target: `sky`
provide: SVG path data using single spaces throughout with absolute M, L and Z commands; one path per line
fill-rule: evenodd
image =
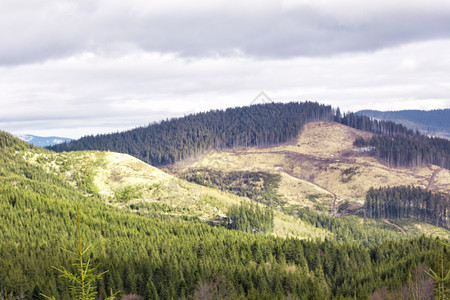
M 1 0 L 0 8 L 0 130 L 16 133 L 77 138 L 85 135 L 121 131 L 165 119 L 202 111 L 249 105 L 262 90 L 275 102 L 302 101 L 315 101 L 350 111 L 365 109 L 388 110 L 450 108 L 450 0 L 298 0 L 249 0 L 149 1 L 143 0 Z

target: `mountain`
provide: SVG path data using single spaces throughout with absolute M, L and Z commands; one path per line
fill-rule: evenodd
M 425 136 L 392 121 L 381 121 L 351 113 L 341 115 L 340 110 L 310 102 L 294 103 L 274 103 L 195 114 L 120 133 L 87 137 L 50 148 L 59 151 L 67 151 L 79 149 L 95 149 L 125 152 L 157 166 L 162 165 L 184 179 L 199 184 L 246 197 L 269 206 L 286 208 L 285 202 L 303 207 L 311 207 L 316 211 L 338 215 L 350 213 L 368 213 L 372 216 L 383 217 L 381 213 L 373 214 L 364 205 L 369 189 L 382 188 L 377 193 L 402 193 L 403 197 L 389 203 L 397 203 L 396 215 L 430 223 L 447 228 L 450 224 L 446 211 L 449 205 L 445 195 L 449 192 L 445 183 L 450 167 L 450 140 Z M 240 157 L 241 149 L 251 148 L 254 154 L 264 150 L 278 155 L 266 155 L 262 169 L 258 167 L 258 157 L 249 157 L 237 163 L 238 168 L 247 164 L 249 170 L 227 168 L 229 152 L 235 152 L 232 157 Z M 202 164 L 179 173 L 169 163 L 179 162 L 183 165 L 196 161 L 211 152 L 215 154 L 216 167 Z M 414 213 L 398 212 L 399 207 L 406 205 L 408 210 L 412 209 L 406 190 L 417 198 L 413 205 L 421 208 Z M 426 197 L 415 190 L 401 189 L 402 185 L 429 187 L 431 193 L 436 193 Z M 436 213 L 432 216 L 429 209 L 422 209 L 423 205 L 435 207 Z M 329 154 L 330 144 L 339 146 L 336 151 Z M 390 186 L 398 187 L 398 191 L 383 190 Z M 298 165 L 302 166 L 301 173 L 294 168 Z M 295 148 L 282 148 L 295 143 Z M 405 170 L 400 177 L 397 169 Z M 442 183 L 433 182 L 442 177 Z M 429 204 L 424 203 L 425 199 L 431 199 Z M 284 172 L 275 172 L 284 167 Z M 377 159 L 375 163 L 370 157 Z
M 24 141 L 33 145 L 40 147 L 46 147 L 55 145 L 72 141 L 73 140 L 69 138 L 59 137 L 53 137 L 55 136 L 49 137 L 42 137 L 33 135 L 25 134 L 17 134 L 15 136 Z
M 92 263 L 100 272 L 108 270 L 96 284 L 96 292 L 104 299 L 111 289 L 123 296 L 134 294 L 148 299 L 203 298 L 245 298 L 262 299 L 305 298 L 310 299 L 353 298 L 356 292 L 362 299 L 378 293 L 395 293 L 407 287 L 407 283 L 421 284 L 420 276 L 426 276 L 421 265 L 437 270 L 438 264 L 450 261 L 449 252 L 441 252 L 442 246 L 433 238 L 418 236 L 412 231 L 407 235 L 387 222 L 351 217 L 334 218 L 305 209 L 285 207 L 283 203 L 271 208 L 242 197 L 179 179 L 128 155 L 96 151 L 56 153 L 30 145 L 0 131 L 0 254 L 0 278 L 1 294 L 3 298 L 40 299 L 42 294 L 70 300 L 69 283 L 51 266 L 62 266 L 71 271 L 75 270 L 70 254 L 62 248 L 72 251 L 77 247 L 77 227 L 79 223 L 84 247 L 93 245 Z M 273 167 L 245 176 L 238 172 L 246 180 L 229 179 L 236 183 L 243 184 L 250 197 L 264 197 L 284 190 L 277 187 L 278 178 Z M 326 190 L 298 179 L 281 175 L 302 193 L 313 203 L 330 198 Z M 312 162 L 319 160 L 336 153 L 327 150 Z M 225 216 L 233 216 L 224 223 L 216 222 Z M 78 222 L 77 205 L 80 211 Z
M 369 140 L 358 140 L 359 144 L 374 147 L 371 155 L 391 167 L 420 167 L 431 164 L 450 169 L 450 141 L 418 134 L 402 125 L 389 121 L 381 121 L 351 113 L 341 115 L 340 110 L 311 102 L 300 103 L 292 102 L 290 103 L 270 103 L 199 113 L 169 120 L 119 133 L 84 137 L 74 141 L 49 147 L 49 149 L 59 152 L 67 151 L 88 150 L 113 151 L 129 154 L 155 166 L 162 166 L 201 155 L 211 150 L 256 146 L 261 148 L 279 145 L 296 139 L 306 124 L 316 121 L 333 121 L 357 129 L 376 134 Z
M 210 149 L 216 149 L 246 146 L 254 146 L 263 147 L 283 143 L 297 136 L 304 124 L 314 120 L 333 120 L 334 111 L 331 107 L 310 102 L 300 103 L 291 102 L 286 104 L 270 103 L 198 113 L 153 124 L 146 127 L 136 128 L 125 132 L 84 137 L 69 143 L 56 145 L 48 148 L 58 152 L 66 151 L 89 150 L 111 151 L 129 154 L 155 166 L 165 165 L 201 154 Z
M 225 149 L 213 151 L 196 159 L 177 163 L 169 167 L 170 171 L 179 176 L 188 180 L 206 185 L 213 184 L 220 187 L 220 181 L 224 181 L 232 174 L 237 174 L 241 177 L 248 173 L 263 172 L 278 174 L 280 179 L 276 191 L 280 196 L 280 200 L 285 202 L 285 207 L 307 207 L 318 212 L 328 212 L 333 215 L 362 214 L 367 193 L 372 188 L 403 186 L 415 186 L 437 193 L 450 194 L 450 170 L 431 165 L 419 168 L 390 168 L 379 162 L 369 155 L 370 147 L 354 147 L 354 141 L 359 138 L 370 138 L 373 134 L 333 122 L 311 122 L 305 126 L 297 139 L 288 143 L 273 147 L 264 148 L 250 147 L 235 149 Z M 446 218 L 442 224 L 448 227 L 450 219 Z M 446 207 L 450 208 L 450 200 L 446 200 Z M 228 183 L 223 190 L 231 190 Z M 264 198 L 258 200 L 264 202 Z
M 429 111 L 417 110 L 387 111 L 366 110 L 358 111 L 357 115 L 364 115 L 382 120 L 387 120 L 396 122 L 402 124 L 407 127 L 414 130 L 418 130 L 424 133 L 432 135 L 450 138 L 450 109 L 444 109 L 440 110 L 433 110 Z

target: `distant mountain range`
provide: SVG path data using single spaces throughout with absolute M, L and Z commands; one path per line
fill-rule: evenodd
M 27 134 L 17 134 L 16 137 L 28 143 L 36 146 L 43 147 L 51 146 L 63 143 L 72 141 L 72 139 L 63 137 L 57 137 L 53 136 L 49 137 L 43 137 Z
M 433 110 L 429 111 L 417 110 L 387 111 L 366 110 L 358 111 L 357 115 L 364 115 L 378 119 L 392 121 L 401 124 L 411 129 L 420 131 L 427 134 L 450 138 L 450 109 L 443 109 L 441 110 Z

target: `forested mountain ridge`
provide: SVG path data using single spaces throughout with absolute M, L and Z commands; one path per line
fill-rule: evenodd
M 290 103 L 281 105 L 273 103 L 262 104 L 251 106 L 210 111 L 205 113 L 198 113 L 160 122 L 155 124 L 118 133 L 84 137 L 78 140 L 49 147 L 55 151 L 92 150 L 106 150 L 130 154 L 152 165 L 156 166 L 169 164 L 206 151 L 212 149 L 231 148 L 244 146 L 258 146 L 262 147 L 282 143 L 297 136 L 303 125 L 310 121 L 317 120 L 331 120 L 333 116 L 332 107 L 310 102 L 303 103 Z
M 366 110 L 358 111 L 357 115 L 364 115 L 382 120 L 387 120 L 399 123 L 411 129 L 420 131 L 427 134 L 441 136 L 448 138 L 450 138 L 450 109 L 442 109 L 440 110 L 433 110 L 429 111 L 419 110 L 384 111 Z
M 194 114 L 119 133 L 92 136 L 88 136 L 71 142 L 57 145 L 48 148 L 57 151 L 92 150 L 111 151 L 125 153 L 132 155 L 154 166 L 166 165 L 213 150 L 255 146 L 260 147 L 269 147 L 279 145 L 295 139 L 301 132 L 304 126 L 310 122 L 317 121 L 334 121 L 361 130 L 376 134 L 378 151 L 373 153 L 379 160 L 391 166 L 421 167 L 431 163 L 446 168 L 450 168 L 450 140 L 427 137 L 408 129 L 404 126 L 390 121 L 382 121 L 374 120 L 366 116 L 359 116 L 353 112 L 341 115 L 340 110 L 313 102 L 297 103 L 290 103 L 269 103 Z
M 109 168 L 108 154 L 96 153 L 67 153 L 58 160 L 56 154 L 28 145 L 0 131 L 0 254 L 0 296 L 7 294 L 8 299 L 42 299 L 40 293 L 54 296 L 58 299 L 70 299 L 69 284 L 52 266 L 63 266 L 73 271 L 73 262 L 61 247 L 74 250 L 76 241 L 76 204 L 81 208 L 81 229 L 85 245 L 101 246 L 94 254 L 92 263 L 99 264 L 99 271 L 109 270 L 97 284 L 97 292 L 104 299 L 108 290 L 120 291 L 120 295 L 132 294 L 140 295 L 147 299 L 200 298 L 206 295 L 211 298 L 284 299 L 298 298 L 317 299 L 343 298 L 352 300 L 356 294 L 359 299 L 367 299 L 374 291 L 387 287 L 394 292 L 408 283 L 408 273 L 419 269 L 422 263 L 436 270 L 441 249 L 434 239 L 423 237 L 400 239 L 403 235 L 369 223 L 365 226 L 356 226 L 357 222 L 337 223 L 330 219 L 321 220 L 315 214 L 303 212 L 300 217 L 335 232 L 325 241 L 313 241 L 246 233 L 240 230 L 229 230 L 222 226 L 212 226 L 200 220 L 165 214 L 165 209 L 156 207 L 153 214 L 135 212 L 131 206 L 120 209 L 106 204 L 95 182 L 97 168 Z M 75 177 L 65 173 L 73 173 L 72 165 L 79 165 L 79 160 L 87 163 Z M 123 173 L 113 171 L 110 175 L 120 182 L 126 178 Z M 356 238 L 377 238 L 364 245 L 357 242 Z M 89 157 L 99 155 L 91 169 Z M 443 267 L 448 268 L 448 252 Z M 411 279 L 420 284 L 420 276 Z M 136 165 L 130 164 L 128 168 L 135 169 Z M 127 197 L 124 190 L 120 197 Z
M 212 165 L 220 169 L 211 169 L 206 165 L 199 169 L 190 169 L 181 173 L 172 168 L 171 171 L 180 177 L 205 186 L 190 183 L 163 172 L 128 155 L 109 152 L 84 152 L 48 153 L 26 156 L 28 162 L 39 164 L 49 171 L 57 167 L 70 183 L 74 181 L 74 174 L 92 174 L 93 186 L 90 190 L 96 190 L 104 200 L 115 206 L 132 210 L 140 214 L 152 214 L 156 211 L 173 216 L 182 215 L 201 218 L 219 224 L 225 224 L 229 207 L 243 200 L 230 194 L 246 197 L 274 208 L 274 227 L 271 233 L 280 236 L 293 236 L 313 238 L 322 238 L 329 237 L 329 233 L 312 228 L 281 211 L 291 213 L 291 209 L 307 208 L 325 213 L 335 211 L 338 215 L 346 214 L 345 203 L 350 203 L 350 209 L 358 209 L 357 201 L 363 201 L 367 190 L 373 185 L 394 184 L 401 182 L 424 185 L 435 172 L 432 189 L 438 191 L 447 191 L 446 178 L 450 178 L 450 172 L 439 169 L 433 170 L 427 169 L 419 173 L 407 170 L 402 173 L 392 172 L 371 161 L 372 167 L 366 167 L 365 156 L 358 158 L 363 160 L 360 165 L 353 162 L 354 158 L 349 157 L 348 151 L 354 152 L 352 146 L 355 136 L 370 136 L 370 134 L 335 123 L 309 123 L 301 136 L 301 144 L 288 146 L 294 150 L 289 156 L 295 155 L 295 151 L 305 153 L 313 153 L 324 160 L 319 168 L 308 166 L 302 171 L 305 177 L 298 178 L 297 171 L 280 172 L 281 161 L 274 154 L 277 148 L 254 148 L 258 151 L 266 151 L 268 155 L 260 157 L 264 162 L 278 164 L 275 168 L 261 168 L 257 154 L 249 158 L 242 156 L 245 162 L 238 162 L 238 166 L 245 166 L 249 168 L 232 172 L 227 165 L 227 158 L 214 156 Z M 320 169 L 328 163 L 333 155 L 340 163 L 332 165 L 330 174 Z M 430 228 L 414 229 L 415 224 L 411 223 L 410 233 L 428 232 Z M 446 236 L 444 231 L 431 229 L 437 236 Z M 290 160 L 289 164 L 303 166 L 296 160 Z M 78 185 L 87 185 L 75 178 Z M 318 181 L 310 179 L 313 172 Z M 338 147 L 345 157 L 335 151 Z M 367 177 L 360 176 L 360 173 L 367 173 Z M 215 189 L 220 189 L 226 193 L 220 193 Z M 241 157 L 234 154 L 233 159 Z

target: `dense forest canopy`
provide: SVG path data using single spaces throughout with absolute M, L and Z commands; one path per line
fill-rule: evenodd
M 379 188 L 377 189 L 371 188 L 367 193 L 364 207 L 366 216 L 370 218 L 410 219 L 431 224 L 449 229 L 450 227 L 450 195 L 441 193 L 434 193 L 420 187 L 406 186 Z
M 227 213 L 228 215 L 228 221 L 227 228 L 231 229 L 240 230 L 244 231 L 248 233 L 259 234 L 269 233 L 272 231 L 274 224 L 273 210 L 269 207 L 261 208 L 258 204 L 246 203 L 245 202 L 238 205 L 234 205 L 230 207 Z
M 221 110 L 217 110 L 189 115 L 185 117 L 162 121 L 162 122 L 120 133 L 84 137 L 78 140 L 49 147 L 56 151 L 93 150 L 107 150 L 129 154 L 155 166 L 169 164 L 203 152 L 207 150 L 214 149 L 253 146 L 265 147 L 282 143 L 296 137 L 307 122 L 322 120 L 333 120 L 333 113 L 332 107 L 311 102 L 279 104 L 271 103 Z

